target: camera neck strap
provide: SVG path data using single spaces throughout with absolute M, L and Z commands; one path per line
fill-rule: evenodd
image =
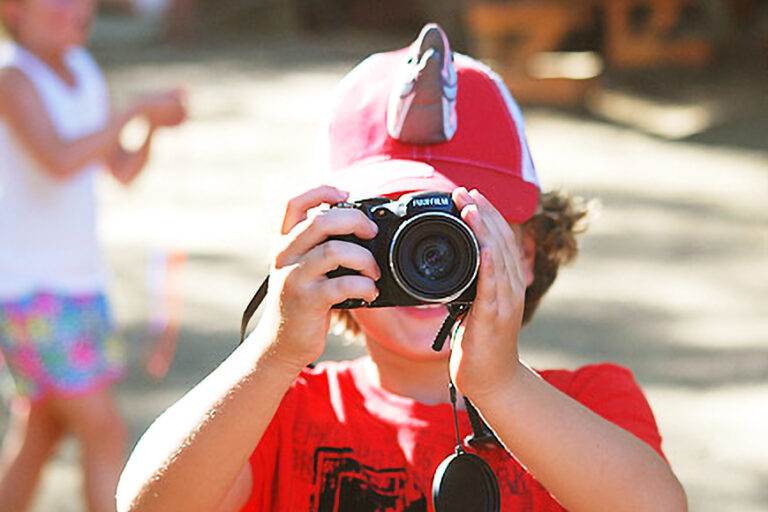
M 480 455 L 467 452 L 464 448 L 460 433 L 457 408 L 457 390 L 449 375 L 450 402 L 452 406 L 457 444 L 454 454 L 448 456 L 437 468 L 433 476 L 432 496 L 433 505 L 436 512 L 456 512 L 469 510 L 486 512 L 500 512 L 500 495 L 498 481 L 491 467 Z M 482 428 L 490 432 L 471 403 L 464 397 L 467 408 L 475 434 L 465 440 L 472 445 L 473 439 L 479 441 L 477 426 L 482 425 Z
M 439 352 L 452 331 L 455 338 L 459 328 L 469 311 L 470 304 L 447 304 L 448 315 L 441 326 L 433 342 L 432 349 Z M 465 397 L 463 397 L 472 428 L 473 432 L 466 440 L 470 445 L 499 443 L 492 431 L 480 416 L 478 412 L 471 402 Z M 456 404 L 455 392 L 455 387 L 449 376 L 449 380 L 451 392 L 451 400 L 455 410 Z M 457 426 L 457 436 L 458 434 L 458 424 Z
M 438 352 L 443 349 L 444 344 L 453 329 L 458 328 L 469 310 L 470 306 L 469 304 L 461 303 L 459 304 L 447 304 L 448 315 L 442 324 L 433 342 L 432 347 L 434 351 Z
M 241 321 L 240 334 L 240 344 L 242 344 L 244 340 L 248 324 L 250 320 L 268 292 L 268 287 L 269 275 L 263 281 L 257 291 L 251 299 L 243 313 Z

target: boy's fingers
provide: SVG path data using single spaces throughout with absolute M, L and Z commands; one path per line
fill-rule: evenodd
M 461 210 L 461 216 L 470 227 L 475 235 L 481 248 L 486 247 L 493 250 L 503 243 L 496 227 L 489 218 L 482 205 L 470 198 L 471 201 Z
M 498 269 L 491 250 L 487 248 L 482 248 L 480 252 L 480 267 L 477 286 L 476 297 L 471 310 L 473 316 L 480 322 L 487 322 L 489 325 L 496 315 L 498 295 L 495 276 Z
M 482 194 L 476 190 L 472 190 L 468 194 L 478 206 L 484 220 L 490 231 L 496 239 L 502 244 L 503 260 L 510 279 L 514 282 L 524 282 L 524 279 L 520 262 L 521 253 L 517 235 L 504 218 Z
M 493 289 L 495 296 L 492 303 L 496 307 L 501 307 L 508 303 L 513 293 L 513 288 L 521 278 L 518 272 L 519 263 L 515 260 L 517 252 L 511 254 L 503 238 L 504 234 L 498 232 L 502 229 L 511 230 L 503 219 L 504 225 L 500 226 L 496 225 L 488 209 L 493 207 L 487 201 L 483 204 L 480 197 L 470 193 L 458 191 L 459 204 L 467 204 L 462 211 L 462 217 L 471 227 L 477 238 L 482 250 L 487 250 L 490 254 L 485 260 L 493 262 L 493 271 L 491 275 L 482 272 L 479 278 L 478 287 L 483 279 L 490 279 L 494 281 Z M 483 300 L 491 300 L 490 296 L 483 295 Z M 481 261 L 481 272 L 483 263 Z
M 465 206 L 474 202 L 465 187 L 457 187 L 452 193 L 452 198 L 460 212 Z
M 293 239 L 287 244 L 286 248 L 277 255 L 276 262 L 277 267 L 296 262 L 316 246 L 322 243 L 331 236 L 351 234 L 359 238 L 372 238 L 376 234 L 377 226 L 360 211 L 356 209 L 344 209 L 325 210 L 310 218 L 299 222 L 305 226 L 298 226 L 291 235 Z
M 517 245 L 514 233 L 507 222 L 498 210 L 477 190 L 473 190 L 468 193 L 480 210 L 491 229 L 505 245 L 511 254 L 515 254 L 519 251 Z
M 315 291 L 318 301 L 328 308 L 347 299 L 361 299 L 370 302 L 374 301 L 378 296 L 379 292 L 375 285 L 374 281 L 367 277 L 358 275 L 346 275 L 318 282 Z
M 480 244 L 480 266 L 476 299 L 473 307 L 479 315 L 491 314 L 496 308 L 499 292 L 498 286 L 506 280 L 504 263 L 497 247 L 492 244 L 492 235 L 487 224 L 483 220 L 477 205 L 473 203 L 466 206 L 462 211 L 462 217 L 472 229 Z
M 310 279 L 315 279 L 342 266 L 359 272 L 363 275 L 375 281 L 381 277 L 381 273 L 371 252 L 359 245 L 338 240 L 330 240 L 313 247 L 302 259 L 302 271 L 306 272 Z
M 324 185 L 310 190 L 289 200 L 286 205 L 286 209 L 281 229 L 281 233 L 285 235 L 299 223 L 307 218 L 307 212 L 311 209 L 324 204 L 334 204 L 345 200 L 349 197 L 349 193 L 330 186 Z

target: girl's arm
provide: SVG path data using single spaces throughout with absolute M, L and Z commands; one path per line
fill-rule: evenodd
M 64 141 L 58 135 L 34 86 L 24 74 L 16 69 L 10 68 L 0 73 L 0 117 L 4 118 L 20 141 L 45 170 L 58 179 L 66 180 L 78 173 L 83 167 L 94 161 L 105 161 L 119 182 L 127 183 L 133 180 L 147 162 L 150 144 L 149 140 L 135 153 L 127 152 L 120 146 L 119 139 L 121 131 L 127 122 L 136 116 L 146 116 L 151 128 L 176 126 L 185 120 L 186 112 L 181 91 L 174 90 L 145 97 L 124 112 L 112 115 L 104 128 L 90 135 L 70 141 Z
M 327 241 L 330 235 L 353 234 L 362 238 L 372 238 L 377 230 L 375 224 L 359 211 L 351 209 L 330 209 L 308 217 L 308 210 L 325 203 L 344 201 L 348 195 L 330 187 L 319 187 L 288 201 L 282 231 L 282 248 L 275 257 L 270 272 L 269 291 L 262 306 L 263 314 L 256 329 L 228 359 L 178 402 L 161 415 L 142 437 L 131 456 L 121 477 L 117 493 L 118 509 L 122 512 L 183 510 L 187 512 L 237 511 L 251 493 L 252 477 L 248 461 L 292 382 L 304 367 L 322 354 L 329 325 L 331 306 L 347 298 L 374 300 L 378 293 L 374 281 L 381 276 L 371 253 L 360 246 L 339 240 Z M 340 266 L 358 270 L 360 275 L 327 278 L 326 273 Z
M 56 178 L 64 180 L 73 176 L 86 165 L 95 160 L 102 160 L 117 148 L 121 129 L 139 110 L 134 108 L 110 118 L 105 128 L 93 134 L 70 141 L 63 141 L 56 131 L 38 94 L 29 79 L 20 71 L 10 68 L 0 73 L 0 114 L 6 121 L 20 141 L 43 168 Z
M 453 348 L 450 364 L 452 376 L 459 390 L 472 401 L 506 447 L 565 508 L 572 511 L 626 511 L 681 512 L 687 509 L 685 493 L 667 463 L 651 447 L 628 432 L 601 417 L 547 383 L 519 361 L 517 342 L 523 312 L 526 283 L 525 246 L 503 218 L 481 194 L 458 189 L 453 197 L 481 245 L 481 260 L 476 299 L 465 323 L 462 335 Z
M 160 93 L 144 98 L 141 104 L 144 117 L 149 126 L 146 137 L 142 145 L 134 151 L 125 150 L 119 142 L 114 149 L 107 155 L 106 160 L 107 167 L 114 178 L 124 185 L 129 185 L 145 167 L 148 161 L 153 138 L 158 127 L 171 127 L 180 125 L 186 118 L 186 110 L 184 98 L 184 93 L 180 90 L 171 90 L 166 92 Z
M 109 154 L 106 160 L 107 168 L 115 179 L 124 185 L 129 185 L 139 174 L 148 162 L 151 146 L 155 131 L 152 126 L 148 132 L 145 140 L 141 146 L 134 151 L 128 151 L 119 145 L 116 149 Z

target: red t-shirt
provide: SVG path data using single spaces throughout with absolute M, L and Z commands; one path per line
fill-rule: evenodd
M 431 499 L 432 479 L 437 466 L 455 450 L 456 440 L 451 404 L 430 406 L 384 391 L 370 383 L 361 360 L 322 363 L 316 369 L 304 371 L 290 389 L 250 460 L 254 476 L 252 493 L 243 511 L 372 512 L 396 511 L 425 512 L 433 510 Z M 661 440 L 651 409 L 629 370 L 613 364 L 596 364 L 573 370 L 547 370 L 539 372 L 546 381 L 603 417 L 637 436 L 661 454 Z M 466 450 L 480 454 L 491 466 L 499 482 L 502 511 L 538 512 L 565 510 L 504 448 L 492 446 Z M 471 434 L 471 428 L 466 412 L 459 410 L 459 424 L 462 437 Z

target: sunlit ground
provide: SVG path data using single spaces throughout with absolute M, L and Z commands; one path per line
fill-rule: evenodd
M 530 145 L 545 189 L 561 187 L 601 203 L 576 265 L 563 271 L 521 342 L 523 354 L 535 367 L 566 366 L 611 359 L 631 368 L 648 395 L 664 437 L 664 450 L 690 495 L 691 510 L 754 512 L 768 508 L 768 440 L 768 272 L 765 265 L 768 254 L 768 123 L 768 100 L 735 78 L 719 93 L 695 102 L 666 103 L 616 91 L 595 101 L 592 114 L 525 108 Z M 191 119 L 183 128 L 159 136 L 150 168 L 131 190 L 123 190 L 107 180 L 99 184 L 103 240 L 114 271 L 112 294 L 122 334 L 129 345 L 133 374 L 117 391 L 130 428 L 131 446 L 156 415 L 218 363 L 235 346 L 241 311 L 265 274 L 270 235 L 281 216 L 284 197 L 313 183 L 313 152 L 333 85 L 359 58 L 386 42 L 355 38 L 333 40 L 274 40 L 213 46 L 195 50 L 101 49 L 118 104 L 135 93 L 166 85 L 182 84 L 190 91 Z M 181 251 L 187 258 L 180 287 L 184 300 L 184 316 L 176 359 L 165 381 L 155 384 L 142 375 L 139 359 L 146 332 L 151 298 L 147 263 L 155 255 Z M 70 442 L 47 471 L 35 511 L 73 511 L 82 509 L 75 448 Z M 326 357 L 339 358 L 361 353 L 332 339 Z

